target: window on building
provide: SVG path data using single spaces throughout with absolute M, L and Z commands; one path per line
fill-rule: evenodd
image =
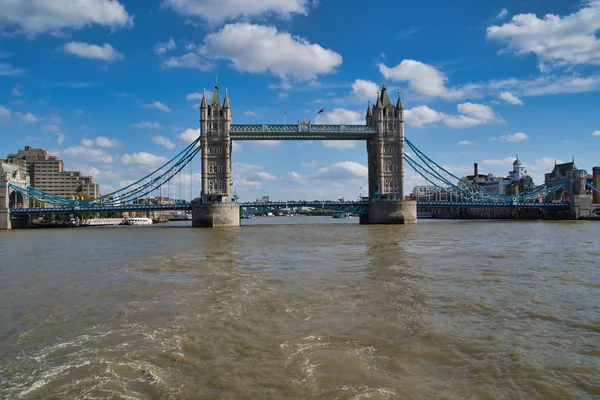
M 223 167 L 222 165 L 218 165 L 217 167 L 217 171 L 218 173 L 222 173 L 223 171 Z

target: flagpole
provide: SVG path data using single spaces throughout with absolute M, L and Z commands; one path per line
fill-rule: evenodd
M 286 108 L 284 108 L 284 127 L 286 124 L 286 117 L 287 115 Z

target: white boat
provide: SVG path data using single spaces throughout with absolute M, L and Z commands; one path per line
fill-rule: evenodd
M 85 220 L 80 224 L 83 226 L 96 226 L 117 225 L 121 225 L 125 222 L 124 218 L 94 218 L 92 219 Z
M 144 217 L 134 217 L 126 219 L 125 224 L 128 225 L 149 225 L 153 224 L 153 223 L 152 219 Z

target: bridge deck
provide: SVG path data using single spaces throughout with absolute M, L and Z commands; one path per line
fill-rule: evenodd
M 377 134 L 377 127 L 369 125 L 314 125 L 306 123 L 302 123 L 295 125 L 272 124 L 254 125 L 231 125 L 229 133 L 232 140 L 366 140 Z

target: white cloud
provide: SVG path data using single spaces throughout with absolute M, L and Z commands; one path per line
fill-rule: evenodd
M 419 94 L 429 97 L 441 97 L 447 99 L 458 99 L 466 97 L 467 88 L 457 89 L 450 89 L 446 87 L 447 77 L 433 66 L 414 60 L 405 59 L 393 68 L 389 68 L 381 62 L 379 66 L 380 71 L 386 79 L 390 79 L 396 81 L 408 81 L 408 85 L 410 89 Z
M 155 53 L 161 56 L 165 54 L 166 52 L 175 48 L 176 48 L 176 44 L 173 38 L 172 37 L 166 42 L 162 42 L 155 45 L 154 50 Z
M 57 125 L 45 125 L 42 129 L 43 131 L 52 132 L 58 132 L 62 129 Z
M 171 112 L 170 108 L 168 107 L 164 104 L 159 101 L 155 101 L 153 102 L 148 104 L 144 104 L 140 106 L 143 108 L 153 108 L 166 112 Z
M 18 75 L 25 71 L 22 69 L 16 68 L 11 65 L 12 64 L 6 63 L 0 63 L 0 76 L 9 76 Z
M 203 96 L 202 93 L 191 93 L 186 95 L 186 100 L 190 101 L 195 100 L 201 100 Z
M 187 16 L 193 16 L 202 18 L 213 23 L 218 23 L 240 17 L 254 17 L 269 13 L 280 15 L 282 17 L 287 18 L 294 14 L 308 15 L 308 10 L 309 0 L 254 0 L 250 1 L 228 0 L 164 0 L 165 5 L 172 8 L 180 14 Z
M 214 63 L 201 57 L 195 53 L 190 52 L 183 55 L 179 56 L 172 57 L 164 61 L 164 66 L 167 68 L 191 68 L 206 72 L 211 70 L 215 67 Z
M 591 135 L 594 136 L 600 136 L 600 130 L 596 130 L 592 132 Z
M 473 143 L 470 141 L 466 140 L 462 140 L 458 142 L 459 145 L 463 145 L 463 146 L 467 145 L 471 145 Z
M 502 135 L 499 137 L 494 137 L 491 139 L 497 141 L 510 142 L 520 142 L 528 139 L 528 135 L 526 133 L 520 132 L 519 132 L 507 135 Z
M 504 19 L 508 14 L 508 10 L 505 8 L 503 8 L 496 17 L 498 19 Z
M 112 163 L 113 161 L 112 156 L 101 149 L 97 149 L 88 147 L 78 146 L 67 148 L 62 152 L 63 155 L 86 161 L 87 162 L 91 162 Z
M 563 17 L 547 13 L 542 19 L 531 13 L 514 15 L 510 21 L 500 26 L 492 26 L 487 28 L 487 37 L 505 43 L 507 50 L 520 54 L 532 53 L 537 56 L 540 70 L 544 70 L 556 66 L 589 64 L 600 65 L 600 39 L 595 35 L 600 28 L 600 0 L 590 0 L 583 3 L 582 8 L 578 11 Z
M 155 122 L 143 121 L 144 122 L 135 123 L 131 125 L 133 127 L 142 129 L 143 128 L 158 130 L 163 128 L 159 123 Z
M 177 146 L 174 143 L 167 138 L 162 136 L 152 136 L 152 141 L 157 144 L 162 146 L 168 149 L 173 149 Z
M 516 158 L 514 157 L 508 157 L 500 160 L 496 159 L 487 159 L 480 162 L 481 165 L 490 165 L 507 166 L 511 166 L 513 162 L 514 162 Z
M 280 178 L 268 172 L 264 167 L 257 165 L 241 163 L 233 163 L 233 181 L 236 186 L 240 186 L 260 188 L 263 182 L 273 182 L 280 181 Z
M 521 99 L 510 92 L 506 91 L 505 91 L 500 94 L 500 98 L 506 102 L 510 104 L 517 105 L 522 105 L 524 104 L 522 100 Z
M 318 124 L 337 124 L 360 125 L 364 125 L 365 121 L 361 114 L 355 111 L 348 110 L 343 108 L 335 108 L 333 110 L 316 115 L 315 122 Z
M 405 119 L 407 124 L 414 126 L 421 126 L 427 124 L 438 122 L 442 122 L 447 126 L 451 128 L 467 128 L 477 126 L 482 124 L 495 123 L 502 121 L 495 113 L 491 107 L 481 104 L 466 102 L 457 105 L 457 110 L 459 114 L 455 115 L 450 115 L 436 111 L 427 106 L 418 106 L 411 109 L 405 110 Z
M 111 61 L 122 58 L 122 55 L 113 48 L 110 44 L 106 43 L 102 46 L 81 42 L 69 42 L 63 47 L 66 52 L 77 56 L 83 58 L 104 60 L 105 61 Z
M 209 58 L 230 60 L 233 68 L 239 71 L 254 73 L 268 72 L 285 80 L 290 79 L 301 81 L 316 79 L 318 74 L 332 73 L 336 67 L 342 63 L 342 57 L 338 53 L 324 48 L 317 44 L 312 44 L 303 38 L 293 36 L 286 32 L 280 32 L 274 27 L 244 23 L 227 24 L 219 31 L 206 36 L 198 52 Z
M 260 140 L 258 141 L 254 141 L 252 145 L 264 147 L 275 148 L 279 147 L 281 145 L 281 141 L 279 140 Z
M 576 93 L 594 91 L 600 89 L 600 75 L 593 75 L 586 77 L 581 77 L 577 74 L 569 75 L 549 75 L 547 74 L 532 80 L 523 80 L 514 78 L 496 81 L 492 81 L 488 83 L 488 88 L 493 91 L 510 89 L 514 92 L 516 92 L 523 96 L 535 96 L 568 93 Z
M 48 114 L 47 119 L 50 123 L 55 124 L 60 124 L 62 123 L 62 119 L 54 114 Z
M 12 114 L 10 110 L 4 106 L 2 105 L 0 105 L 0 124 L 5 124 L 10 122 Z
M 183 141 L 189 143 L 191 143 L 199 137 L 200 135 L 199 129 L 195 129 L 189 128 L 191 129 L 187 129 L 176 136 Z
M 28 112 L 24 114 L 20 113 L 17 113 L 17 115 L 21 120 L 22 122 L 27 123 L 37 123 L 43 120 L 40 118 L 36 116 L 30 112 Z
M 112 28 L 133 26 L 133 16 L 130 16 L 122 4 L 117 0 L 21 0 L 17 1 L 11 0 L 0 0 L 0 27 L 15 28 L 16 32 L 31 35 L 41 34 L 46 32 L 55 33 L 67 28 L 80 29 L 87 26 L 94 25 L 108 26 Z
M 366 179 L 368 175 L 368 168 L 361 164 L 351 161 L 345 161 L 335 164 L 318 168 L 314 172 L 307 174 L 300 174 L 294 171 L 289 172 L 288 175 L 290 179 L 296 182 L 303 182 L 327 180 L 328 181 L 337 181 L 361 179 Z
M 139 153 L 128 154 L 124 154 L 121 158 L 121 162 L 124 164 L 134 164 L 139 166 L 150 167 L 157 167 L 167 162 L 168 160 L 166 157 L 160 156 L 145 152 L 137 152 Z
M 20 87 L 19 85 L 15 85 L 12 90 L 11 95 L 16 96 L 22 96 L 22 92 L 18 89 L 20 89 Z
M 259 116 L 256 112 L 249 110 L 248 110 L 244 112 L 244 115 L 253 117 L 257 117 Z
M 324 146 L 337 149 L 340 150 L 347 150 L 355 147 L 356 145 L 356 141 L 342 140 L 326 140 L 322 142 Z
M 122 143 L 116 139 L 111 139 L 101 136 L 91 139 L 85 138 L 81 140 L 81 144 L 86 147 L 90 147 L 97 146 L 103 148 L 114 148 L 120 145 Z
M 57 137 L 57 144 L 60 146 L 62 146 L 64 142 L 65 138 L 65 135 L 63 133 L 59 132 L 56 133 Z
M 356 79 L 352 84 L 352 92 L 357 99 L 366 101 L 370 99 L 374 101 L 377 97 L 377 93 L 380 87 L 375 83 L 371 81 Z

